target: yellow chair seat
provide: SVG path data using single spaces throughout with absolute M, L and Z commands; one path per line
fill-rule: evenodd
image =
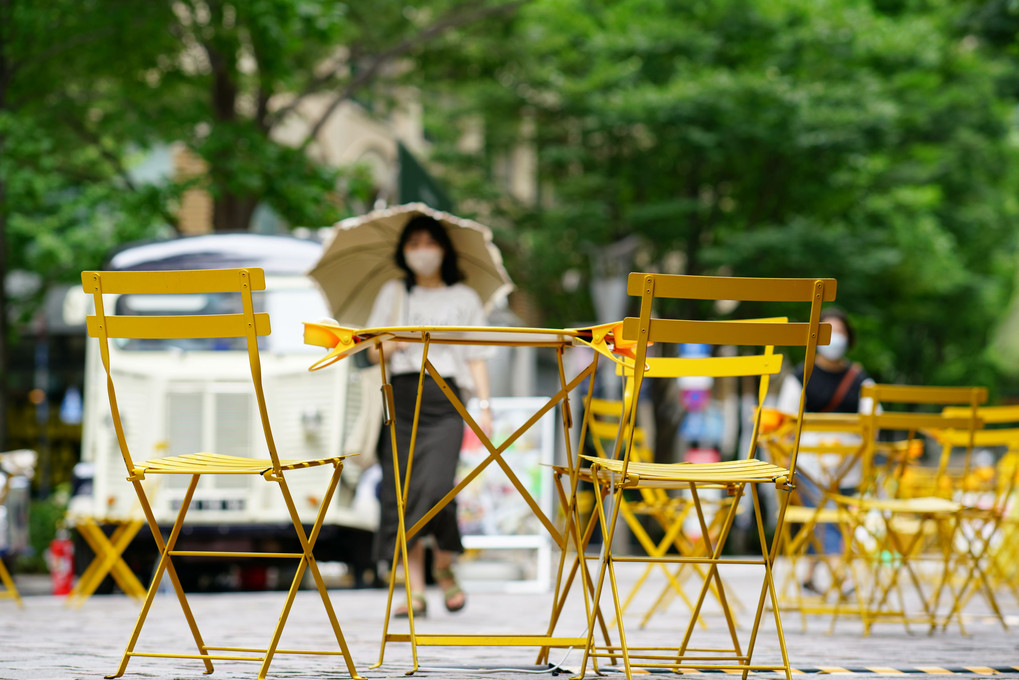
M 269 459 L 260 459 L 204 452 L 152 459 L 133 467 L 135 475 L 156 474 L 255 474 L 263 475 L 273 470 L 273 462 Z M 318 459 L 300 460 L 280 459 L 280 470 L 290 470 L 308 468 L 328 464 L 337 464 L 344 460 L 343 456 Z
M 786 522 L 801 524 L 808 523 L 844 523 L 849 521 L 850 517 L 850 513 L 840 508 L 820 508 L 804 506 L 789 506 L 786 511 L 785 518 Z
M 960 504 L 950 500 L 937 497 L 926 497 L 899 499 L 882 499 L 839 497 L 836 499 L 841 503 L 867 510 L 875 510 L 893 513 L 940 514 L 949 514 L 958 512 L 963 508 Z
M 644 485 L 659 483 L 663 485 L 679 485 L 691 483 L 712 483 L 726 486 L 747 483 L 783 483 L 788 480 L 789 469 L 756 459 L 742 459 L 713 463 L 647 463 L 631 461 L 627 467 L 627 476 L 638 480 Z M 582 456 L 594 465 L 616 474 L 621 474 L 623 470 L 623 460 L 607 460 L 586 456 Z

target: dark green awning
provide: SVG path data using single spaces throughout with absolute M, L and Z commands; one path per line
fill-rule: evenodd
M 399 170 L 398 179 L 398 197 L 399 203 L 421 202 L 435 209 L 448 212 L 453 211 L 453 202 L 445 191 L 406 147 L 401 142 L 397 142 Z

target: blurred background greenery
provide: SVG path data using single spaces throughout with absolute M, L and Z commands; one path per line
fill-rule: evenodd
M 839 280 L 838 300 L 856 322 L 860 342 L 853 354 L 880 382 L 987 385 L 997 401 L 1019 398 L 1019 304 L 1015 296 L 1019 167 L 1019 3 L 1012 0 L 357 0 L 190 0 L 125 3 L 108 0 L 1 0 L 0 5 L 0 358 L 0 412 L 19 411 L 38 378 L 31 373 L 48 291 L 76 282 L 81 269 L 101 266 L 112 248 L 128 241 L 190 232 L 182 216 L 195 192 L 207 198 L 207 229 L 272 231 L 324 226 L 384 201 L 402 200 L 385 153 L 333 154 L 330 139 L 368 138 L 374 124 L 393 148 L 409 148 L 444 191 L 431 202 L 492 225 L 518 289 L 511 307 L 529 325 L 564 326 L 599 317 L 594 284 L 633 269 L 704 274 L 830 276 Z M 79 379 L 70 366 L 45 387 L 53 401 Z M 0 450 L 10 447 L 21 417 L 0 428 Z

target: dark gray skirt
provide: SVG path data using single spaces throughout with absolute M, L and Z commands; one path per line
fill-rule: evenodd
M 405 517 L 405 525 L 408 530 L 433 506 L 453 488 L 465 425 L 461 417 L 431 377 L 426 376 L 423 388 L 421 410 Z M 382 471 L 380 494 L 381 514 L 375 545 L 375 555 L 377 560 L 392 560 L 398 532 L 398 515 L 396 499 L 395 475 L 390 431 L 384 426 L 379 439 L 378 458 Z M 391 377 L 394 395 L 396 433 L 401 483 L 405 475 L 418 382 L 418 374 L 403 374 Z M 431 535 L 439 549 L 458 553 L 463 552 L 454 499 L 441 510 L 408 543 L 408 547 L 421 537 Z M 460 394 L 455 381 L 446 379 L 459 398 Z

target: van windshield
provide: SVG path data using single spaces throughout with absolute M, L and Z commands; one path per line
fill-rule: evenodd
M 255 312 L 269 312 L 272 334 L 258 338 L 260 351 L 266 352 L 292 354 L 296 353 L 307 354 L 319 352 L 319 348 L 306 345 L 303 341 L 303 321 L 317 321 L 329 315 L 319 291 L 309 288 L 286 288 L 256 293 L 253 297 Z M 242 309 L 240 295 L 231 293 L 176 295 L 121 295 L 116 302 L 116 313 L 124 315 L 144 315 L 161 316 L 241 313 Z M 193 339 L 121 339 L 116 342 L 120 348 L 127 351 L 246 351 L 245 338 L 197 338 Z

